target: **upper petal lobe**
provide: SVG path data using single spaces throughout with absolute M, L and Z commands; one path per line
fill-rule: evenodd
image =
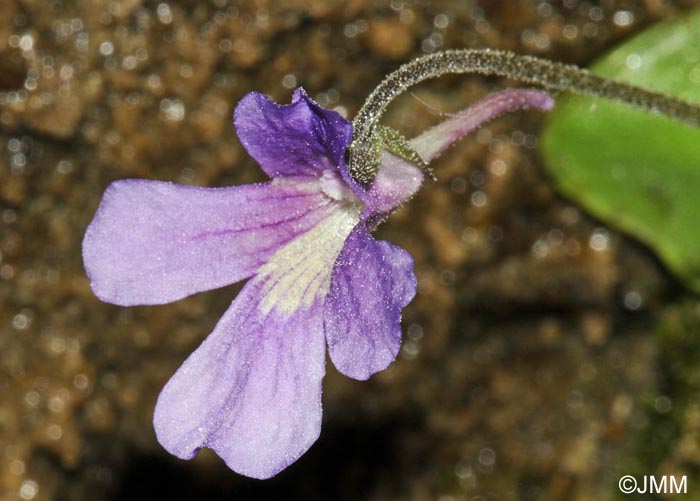
M 238 137 L 248 152 L 260 165 L 262 170 L 272 177 L 310 175 L 318 175 L 328 168 L 334 170 L 344 161 L 343 157 L 352 135 L 352 124 L 334 111 L 322 108 L 307 96 L 303 90 L 298 89 L 294 94 L 292 103 L 288 105 L 277 104 L 263 94 L 252 92 L 243 97 L 234 110 L 234 123 Z
M 88 228 L 83 243 L 83 255 L 85 267 L 96 295 L 102 300 L 120 305 L 159 304 L 170 302 L 193 293 L 234 283 L 253 274 L 280 246 L 314 226 L 328 215 L 330 200 L 322 192 L 318 181 L 295 182 L 280 180 L 264 184 L 225 188 L 204 188 L 141 180 L 125 180 L 113 183 L 106 191 L 93 221 Z
M 334 266 L 329 293 L 324 306 L 324 325 L 331 359 L 338 370 L 346 376 L 363 380 L 384 369 L 394 360 L 400 348 L 401 336 L 401 310 L 413 299 L 416 289 L 416 280 L 413 270 L 413 259 L 407 252 L 387 242 L 374 240 L 364 224 L 359 224 L 349 236 Z

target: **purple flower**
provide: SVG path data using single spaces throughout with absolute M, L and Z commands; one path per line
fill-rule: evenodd
M 234 124 L 243 146 L 273 180 L 266 183 L 224 188 L 200 188 L 146 180 L 120 180 L 109 186 L 83 241 L 84 263 L 95 294 L 104 301 L 121 305 L 162 304 L 196 293 L 251 278 L 208 337 L 187 359 L 162 390 L 155 409 L 154 423 L 158 441 L 172 454 L 188 460 L 202 447 L 213 448 L 234 471 L 256 478 L 269 478 L 296 460 L 319 436 L 321 424 L 321 384 L 325 371 L 326 345 L 335 367 L 346 376 L 363 380 L 386 368 L 396 358 L 401 342 L 400 311 L 414 298 L 416 286 L 412 257 L 404 250 L 372 237 L 369 230 L 412 196 L 423 182 L 421 169 L 385 151 L 376 179 L 368 188 L 352 181 L 343 159 L 352 135 L 352 124 L 335 112 L 322 108 L 298 88 L 290 105 L 278 105 L 259 93 L 245 95 L 234 112 Z M 551 99 L 541 92 L 522 90 L 496 94 L 411 141 L 411 145 L 428 163 L 451 143 L 491 117 L 515 108 L 551 106 Z

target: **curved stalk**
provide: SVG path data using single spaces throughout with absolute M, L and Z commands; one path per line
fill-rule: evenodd
M 470 73 L 500 76 L 543 87 L 548 90 L 563 91 L 615 100 L 695 126 L 700 126 L 700 104 L 685 101 L 657 92 L 598 76 L 576 66 L 554 62 L 530 56 L 523 56 L 507 51 L 484 49 L 465 49 L 438 52 L 418 58 L 402 66 L 387 76 L 369 96 L 353 121 L 353 139 L 348 150 L 349 170 L 354 179 L 362 183 L 370 183 L 376 174 L 378 163 L 376 143 L 376 126 L 391 101 L 410 87 L 423 81 L 446 74 Z

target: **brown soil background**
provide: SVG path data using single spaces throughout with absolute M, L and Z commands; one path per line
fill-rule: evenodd
M 371 90 L 391 69 L 419 54 L 447 48 L 493 47 L 584 65 L 647 26 L 698 7 L 699 1 L 629 0 L 612 1 L 464 0 L 408 1 L 324 0 L 157 2 L 138 0 L 3 0 L 0 9 L 0 500 L 307 499 L 566 500 L 617 499 L 617 481 L 622 474 L 686 474 L 695 497 L 700 496 L 694 477 L 700 466 L 700 358 L 692 334 L 698 331 L 698 306 L 644 247 L 592 218 L 556 193 L 537 156 L 537 142 L 544 116 L 535 112 L 513 114 L 484 127 L 435 164 L 439 181 L 427 183 L 418 196 L 380 228 L 378 236 L 403 246 L 415 256 L 420 294 L 404 313 L 404 345 L 396 363 L 366 383 L 345 379 L 329 365 L 324 387 L 324 426 L 320 439 L 304 457 L 273 480 L 260 482 L 239 477 L 207 450 L 188 463 L 169 456 L 156 443 L 151 421 L 157 394 L 170 375 L 213 327 L 241 286 L 207 292 L 167 306 L 126 308 L 103 304 L 93 296 L 82 267 L 80 243 L 105 188 L 113 180 L 134 176 L 215 187 L 263 180 L 261 172 L 241 148 L 231 124 L 232 107 L 248 91 L 259 90 L 284 103 L 298 84 L 320 103 L 353 116 Z M 420 86 L 393 105 L 386 121 L 410 135 L 508 82 L 480 77 L 448 77 Z

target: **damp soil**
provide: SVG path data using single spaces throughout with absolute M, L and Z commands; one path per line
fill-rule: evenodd
M 304 499 L 577 500 L 618 498 L 617 481 L 622 474 L 686 474 L 692 477 L 700 465 L 700 352 L 693 336 L 700 331 L 700 303 L 673 280 L 647 248 L 593 218 L 558 193 L 537 158 L 538 133 L 546 117 L 538 112 L 521 112 L 493 122 L 451 150 L 435 166 L 438 177 L 376 232 L 414 255 L 419 295 L 403 313 L 404 341 L 397 362 L 365 383 L 343 378 L 329 364 L 324 386 L 324 423 L 320 438 L 306 455 L 274 479 L 262 482 L 239 477 L 207 450 L 188 463 L 169 456 L 157 444 L 150 419 L 159 390 L 187 355 L 205 338 L 241 287 L 235 285 L 162 306 L 126 308 L 100 303 L 92 293 L 81 262 L 81 239 L 107 185 L 113 180 L 134 177 L 221 187 L 263 180 L 257 165 L 244 153 L 231 125 L 232 108 L 245 93 L 256 89 L 284 103 L 299 84 L 321 104 L 351 117 L 384 74 L 417 55 L 447 48 L 493 47 L 584 65 L 647 26 L 700 6 L 698 1 L 646 0 L 380 1 L 353 0 L 211 1 L 4 0 L 0 9 L 0 500 Z M 394 103 L 385 120 L 410 135 L 508 82 L 482 77 L 447 77 L 420 86 Z

